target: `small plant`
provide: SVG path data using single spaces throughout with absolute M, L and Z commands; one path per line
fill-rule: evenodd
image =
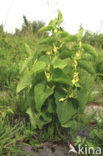
M 85 114 L 77 116 L 77 118 L 78 124 L 76 128 L 71 127 L 71 134 L 72 138 L 71 142 L 72 142 L 75 148 L 78 152 L 78 149 L 82 149 L 81 151 L 84 151 L 80 153 L 82 154 L 84 152 L 85 154 L 90 153 L 91 156 L 95 154 L 91 154 L 94 153 L 95 153 L 97 148 L 99 149 L 98 152 L 102 154 L 103 150 L 102 152 L 103 144 L 102 145 L 103 136 L 103 112 L 102 112 L 98 114 L 96 113 L 95 113 L 89 116 L 89 117 Z M 91 151 L 88 149 L 91 148 Z M 87 147 L 87 151 L 86 149 Z M 80 147 L 82 148 L 79 148 Z
M 26 131 L 27 131 L 25 127 L 27 127 L 21 122 L 17 123 L 16 121 L 15 124 L 16 125 L 11 125 L 9 120 L 6 118 L 4 118 L 0 117 L 0 156 L 5 156 L 3 155 L 11 156 L 9 155 L 16 156 L 14 155 L 19 156 L 21 154 L 29 155 L 29 153 L 27 153 L 21 150 L 21 148 L 24 144 L 24 141 L 27 136 L 25 136 Z M 30 134 L 30 131 L 28 127 L 29 132 Z
M 25 93 L 25 103 L 24 105 L 28 103 L 27 115 L 29 115 L 32 127 L 35 129 L 37 128 L 48 131 L 50 136 L 57 134 L 61 131 L 61 127 L 67 128 L 72 126 L 72 121 L 75 120 L 76 114 L 84 111 L 85 105 L 88 99 L 88 90 L 86 84 L 82 79 L 82 75 L 89 74 L 96 76 L 95 75 L 94 65 L 93 62 L 96 58 L 96 53 L 93 47 L 87 44 L 82 44 L 81 40 L 82 40 L 83 29 L 80 30 L 77 35 L 71 35 L 67 32 L 63 31 L 61 27 L 61 22 L 62 24 L 63 18 L 60 10 L 58 13 L 58 17 L 51 21 L 48 26 L 41 28 L 40 31 L 46 32 L 50 32 L 49 35 L 40 39 L 38 43 L 39 49 L 32 51 L 26 43 L 25 45 L 28 56 L 25 61 L 20 68 L 21 77 L 17 87 L 17 93 L 21 92 Z

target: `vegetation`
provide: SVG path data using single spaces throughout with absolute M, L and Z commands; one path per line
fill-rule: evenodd
M 93 34 L 87 31 L 83 36 L 84 29 L 82 27 L 76 35 L 72 35 L 61 28 L 61 24 L 63 21 L 62 13 L 58 10 L 58 17 L 53 20 L 46 27 L 43 22 L 39 21 L 29 22 L 25 16 L 23 17 L 24 23 L 21 30 L 16 30 L 15 34 L 8 34 L 3 31 L 3 26 L 0 26 L 0 124 L 0 154 L 9 156 L 14 154 L 19 155 L 23 154 L 26 155 L 31 155 L 21 150 L 23 145 L 36 145 L 46 141 L 58 142 L 69 141 L 77 148 L 78 144 L 91 146 L 93 147 L 102 146 L 103 136 L 102 132 L 103 128 L 103 114 L 101 109 L 100 113 L 94 112 L 91 114 L 84 113 L 88 103 L 97 103 L 98 108 L 102 103 L 98 102 L 98 98 L 103 97 L 103 49 L 102 42 L 103 34 Z M 83 135 L 84 129 L 89 135 Z

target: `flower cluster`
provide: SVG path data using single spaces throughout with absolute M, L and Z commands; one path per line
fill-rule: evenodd
M 79 74 L 77 70 L 78 64 L 78 59 L 82 58 L 81 57 L 81 52 L 82 51 L 78 50 L 75 55 L 73 60 L 74 70 L 75 70 L 73 76 L 72 82 L 73 86 L 79 81 Z M 69 98 L 72 98 L 74 95 L 74 90 L 72 88 L 71 95 L 70 93 Z M 79 46 L 81 49 L 81 43 L 80 41 Z

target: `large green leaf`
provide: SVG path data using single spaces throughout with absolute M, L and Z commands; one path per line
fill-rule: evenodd
M 54 113 L 56 110 L 56 106 L 54 101 L 54 97 L 52 96 L 51 96 L 48 101 L 48 112 L 50 113 Z
M 77 127 L 77 123 L 78 125 L 77 121 L 73 120 L 70 120 L 68 121 L 62 125 L 63 127 L 67 128 L 71 127 L 69 128 L 76 129 Z
M 43 27 L 39 30 L 42 31 L 50 31 L 54 29 L 54 27 L 50 25 Z
M 63 38 L 68 37 L 69 33 L 64 31 L 59 31 L 59 34 L 61 38 Z
M 57 107 L 57 112 L 58 118 L 62 126 L 64 125 L 62 124 L 64 124 L 72 118 L 72 116 L 76 114 L 77 110 L 74 106 L 75 105 L 70 102 L 72 101 L 65 100 L 62 102 L 58 101 L 62 98 L 65 98 L 65 96 L 64 92 L 60 90 L 56 90 L 55 93 L 55 100 Z
M 87 53 L 91 55 L 92 55 L 92 56 L 95 60 L 98 56 L 96 52 L 95 47 L 94 49 L 91 45 L 87 44 L 83 44 L 82 47 L 84 49 L 85 53 Z
M 78 63 L 78 67 L 82 68 L 83 69 L 89 73 L 94 76 L 95 74 L 95 70 L 93 66 L 92 62 L 87 61 L 83 60 L 79 60 Z
M 17 86 L 17 88 L 16 92 L 18 93 L 22 90 L 30 85 L 32 80 L 32 75 L 28 72 L 26 73 L 25 73 L 19 82 Z
M 29 56 L 32 56 L 33 52 L 27 44 L 25 42 L 25 47 L 26 51 Z
M 42 127 L 50 122 L 46 121 L 45 121 L 40 118 L 39 118 L 36 123 L 37 123 L 38 128 L 40 129 L 44 128 Z
M 86 87 L 86 86 L 83 85 L 79 90 L 78 93 L 77 99 L 80 107 L 79 107 L 81 112 L 83 112 L 85 108 L 85 106 L 88 100 L 88 91 Z
M 78 33 L 77 36 L 79 41 L 80 40 L 81 40 L 83 36 L 84 29 L 82 28 Z
M 40 83 L 41 84 L 37 84 L 34 88 L 34 94 L 35 104 L 36 110 L 40 112 L 41 110 L 41 108 L 45 101 L 49 96 L 53 94 L 53 89 L 49 88 L 50 87 L 46 88 L 45 89 L 45 85 Z
M 54 58 L 56 59 L 53 59 L 52 63 L 54 68 L 58 68 L 63 69 L 67 64 L 66 60 L 62 60 L 58 58 Z
M 76 35 L 72 35 L 68 34 L 69 35 L 62 40 L 65 42 L 74 42 L 78 40 L 78 37 Z
M 72 83 L 68 76 L 61 70 L 61 69 L 57 68 L 53 70 L 52 75 L 52 81 L 60 83 L 63 83 L 68 85 L 72 85 Z
M 44 61 L 37 61 L 32 67 L 30 72 L 32 73 L 30 74 L 33 74 L 41 72 L 45 70 L 46 64 Z
M 40 61 L 46 62 L 48 65 L 50 62 L 50 56 L 48 55 L 44 55 L 40 57 L 39 60 Z
M 67 48 L 67 49 L 62 47 L 61 49 L 62 51 L 59 55 L 60 58 L 62 59 L 71 58 L 71 56 L 73 56 L 76 52 L 76 50 L 71 50 Z
M 51 122 L 52 121 L 52 117 L 47 115 L 46 113 L 37 113 L 41 115 L 39 116 L 41 117 L 37 118 L 36 123 L 39 129 L 42 129 L 44 125 L 45 125 Z
M 20 71 L 19 69 L 21 75 L 22 72 L 23 73 L 26 68 L 28 68 L 28 66 L 31 62 L 32 58 L 31 56 L 29 57 L 24 61 L 22 63 L 20 67 Z
M 52 118 L 47 116 L 46 114 L 40 113 L 36 113 L 31 110 L 31 108 L 28 108 L 26 112 L 29 116 L 31 125 L 33 129 L 36 129 L 38 127 L 40 129 L 42 129 L 43 126 L 48 123 L 51 122 Z M 41 117 L 42 117 L 42 118 L 41 119 Z
M 42 117 L 46 123 L 50 123 L 52 120 L 52 116 L 48 116 L 48 114 L 46 113 L 42 113 Z
M 58 12 L 58 20 L 57 23 L 59 27 L 60 25 L 63 21 L 63 16 L 60 10 Z
M 35 130 L 36 126 L 36 120 L 34 119 L 36 119 L 34 114 L 31 109 L 32 108 L 28 108 L 26 112 L 29 116 L 32 128 L 34 128 Z
M 45 37 L 39 41 L 39 44 L 42 45 L 46 45 L 46 44 L 51 46 L 56 42 L 56 38 L 52 36 L 48 36 L 50 37 Z

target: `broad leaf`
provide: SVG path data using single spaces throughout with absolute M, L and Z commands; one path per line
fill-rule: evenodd
M 36 123 L 39 129 L 42 129 L 44 125 L 45 125 L 51 122 L 52 121 L 52 117 L 51 116 L 49 117 L 48 118 L 47 114 L 44 114 L 42 112 L 39 118 L 37 118 Z M 40 114 L 40 113 L 39 112 L 39 114 Z
M 69 35 L 62 40 L 65 42 L 73 42 L 78 40 L 78 37 L 75 35 Z
M 28 108 L 26 112 L 28 115 L 29 115 L 32 128 L 36 129 L 34 128 L 36 128 L 36 123 L 35 116 L 31 109 L 32 108 Z
M 50 56 L 46 55 L 44 55 L 40 57 L 39 60 L 40 61 L 46 62 L 48 65 L 50 62 Z
M 39 43 L 39 44 L 43 44 L 44 45 L 45 44 L 46 46 L 46 44 L 51 46 L 56 42 L 56 38 L 52 36 L 48 36 L 50 37 L 46 37 L 40 40 Z
M 87 53 L 91 55 L 94 59 L 94 60 L 98 57 L 96 52 L 95 47 L 94 49 L 91 45 L 87 44 L 83 44 L 82 47 L 84 49 L 85 53 Z
M 56 107 L 55 102 L 53 96 L 50 98 L 49 97 L 48 104 L 48 112 L 50 113 L 54 113 L 56 111 Z
M 60 83 L 63 83 L 68 85 L 72 85 L 72 83 L 68 76 L 61 70 L 61 69 L 57 68 L 53 70 L 52 77 L 52 81 Z
M 78 92 L 78 96 L 77 99 L 80 107 L 79 107 L 81 112 L 83 112 L 85 108 L 85 106 L 88 100 L 88 91 L 86 87 L 87 86 L 82 86 Z
M 63 123 L 64 124 L 71 119 L 74 114 L 76 114 L 77 110 L 71 102 L 72 101 L 65 100 L 62 102 L 59 101 L 60 98 L 65 98 L 65 95 L 63 91 L 57 90 L 55 92 L 55 100 L 57 107 L 57 114 L 60 122 L 63 127 Z
M 30 55 L 30 57 L 26 59 L 26 60 L 22 62 L 22 64 L 20 68 L 20 74 L 24 72 L 24 71 L 29 65 L 31 63 L 32 57 Z
M 62 60 L 57 58 L 55 58 L 52 62 L 54 68 L 58 68 L 63 69 L 67 64 L 66 60 Z
M 42 61 L 39 61 L 35 63 L 32 67 L 30 73 L 31 71 L 31 75 L 32 74 L 38 73 L 44 71 L 46 66 L 46 63 Z
M 59 33 L 60 37 L 64 38 L 67 37 L 68 37 L 69 33 L 64 31 L 60 31 Z
M 43 27 L 39 30 L 41 31 L 50 31 L 54 29 L 54 27 L 50 25 L 49 25 L 45 27 Z
M 32 56 L 32 52 L 33 53 L 29 46 L 25 43 L 25 47 L 26 51 L 29 56 Z
M 81 40 L 83 36 L 84 29 L 82 28 L 78 33 L 77 36 L 79 41 L 80 40 Z
M 62 125 L 63 127 L 67 128 L 71 127 L 69 128 L 76 129 L 77 127 L 77 123 L 78 125 L 77 121 L 73 120 L 70 120 L 68 121 Z
M 45 85 L 40 83 L 41 84 L 37 84 L 34 88 L 34 94 L 35 104 L 36 110 L 40 112 L 41 110 L 41 108 L 44 103 L 49 96 L 53 94 L 53 89 L 49 88 L 50 87 L 46 88 L 45 89 Z
M 57 23 L 59 27 L 60 25 L 63 21 L 63 16 L 60 10 L 58 12 L 58 22 Z
M 32 111 L 31 108 L 27 108 L 29 109 L 25 112 L 29 115 L 31 125 L 33 129 L 36 129 L 38 127 L 40 129 L 42 129 L 43 126 L 51 121 L 51 118 L 47 117 L 46 118 L 46 114 L 44 117 L 46 120 L 45 121 L 41 119 L 40 115 L 41 117 L 41 113 L 39 113 L 39 114 Z
M 95 70 L 93 66 L 92 62 L 88 62 L 84 60 L 79 60 L 78 63 L 78 67 L 82 68 L 83 69 L 89 73 L 93 76 L 95 75 Z
M 46 113 L 42 113 L 42 117 L 46 123 L 50 123 L 52 120 L 52 116 L 48 116 L 48 114 Z
M 16 92 L 18 93 L 22 90 L 30 85 L 32 80 L 32 75 L 28 72 L 26 73 L 25 73 L 19 82 L 17 86 L 17 91 Z

